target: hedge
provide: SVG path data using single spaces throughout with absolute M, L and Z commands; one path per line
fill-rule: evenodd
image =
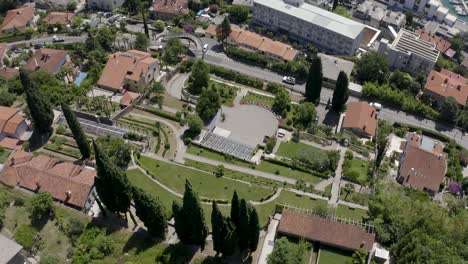
M 330 177 L 326 174 L 311 170 L 298 166 L 297 166 L 286 161 L 275 159 L 268 159 L 267 161 L 274 164 L 289 168 L 303 172 L 311 174 L 311 175 L 326 179 Z
M 237 83 L 253 87 L 258 89 L 262 89 L 264 84 L 262 80 L 245 75 L 232 70 L 227 69 L 223 67 L 218 66 L 210 65 L 210 73 L 224 79 L 236 82 Z
M 232 46 L 228 46 L 225 48 L 225 52 L 228 56 L 233 57 L 241 61 L 256 65 L 261 67 L 265 67 L 273 61 L 264 55 L 254 52 L 246 51 Z
M 161 117 L 180 123 L 182 119 L 181 118 L 166 112 L 155 108 L 144 107 L 140 106 L 135 106 L 135 108 L 140 110 L 148 112 Z

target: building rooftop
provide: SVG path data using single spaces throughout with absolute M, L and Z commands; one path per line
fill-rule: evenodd
M 8 80 L 13 78 L 19 74 L 19 70 L 14 68 L 6 67 L 2 67 L 4 68 L 0 68 L 0 77 L 4 78 L 4 79 Z
M 466 102 L 468 98 L 468 79 L 458 74 L 452 72 L 442 68 L 441 73 L 434 70 L 431 71 L 428 77 L 424 88 L 443 97 L 453 97 L 461 106 L 465 106 Z
M 425 58 L 433 62 L 437 61 L 439 55 L 439 51 L 437 51 L 435 44 L 424 40 L 420 39 L 418 34 L 404 29 L 401 29 L 398 35 L 391 45 L 391 47 L 402 52 L 409 53 L 413 53 Z
M 322 53 L 318 53 L 318 56 L 321 58 L 322 66 L 323 77 L 333 80 L 337 80 L 339 75 L 340 71 L 344 71 L 348 77 L 349 78 L 354 67 L 354 63 L 340 58 L 328 55 Z
M 3 21 L 2 25 L 0 29 L 1 31 L 10 30 L 17 28 L 19 28 L 26 27 L 30 21 L 32 21 L 34 17 L 34 9 L 31 7 L 24 7 L 20 8 L 14 9 L 8 11 Z
M 155 0 L 153 3 L 151 10 L 157 12 L 168 14 L 176 15 L 180 13 L 184 14 L 188 12 L 187 5 L 187 0 Z
M 60 69 L 58 68 L 62 66 L 66 60 L 68 53 L 64 50 L 59 50 L 46 48 L 42 48 L 37 50 L 34 54 L 23 67 L 27 70 L 32 71 L 44 71 L 51 74 L 56 74 Z
M 450 42 L 442 38 L 437 36 L 429 31 L 427 31 L 423 29 L 418 29 L 415 33 L 419 35 L 419 38 L 425 41 L 430 42 L 436 45 L 436 49 L 440 52 L 444 53 L 445 52 L 450 48 L 451 44 Z
M 377 112 L 375 108 L 371 106 L 366 102 L 352 102 L 347 105 L 347 107 L 343 123 L 343 128 L 358 129 L 362 130 L 370 136 L 374 137 L 376 133 L 377 123 Z
M 35 192 L 47 192 L 51 194 L 53 198 L 68 204 L 81 208 L 85 206 L 88 197 L 93 187 L 96 171 L 91 169 L 76 165 L 70 162 L 63 162 L 46 156 L 40 155 L 34 157 L 31 153 L 27 153 L 22 151 L 18 151 L 11 155 L 5 166 L 4 172 L 0 175 L 0 181 L 8 185 L 13 186 L 17 185 Z
M 371 250 L 375 239 L 375 234 L 368 232 L 364 227 L 352 224 L 344 223 L 329 219 L 313 215 L 308 215 L 287 209 L 283 210 L 278 230 L 278 232 L 285 235 L 303 238 L 310 241 L 318 241 L 324 244 L 353 251 L 363 248 L 369 251 Z
M 24 117 L 18 114 L 19 109 L 9 107 L 1 106 L 0 107 L 0 134 L 5 133 L 15 134 L 16 130 L 20 123 L 24 121 Z
M 443 151 L 444 146 L 440 143 L 431 139 L 419 135 L 414 133 L 409 133 L 406 139 L 406 143 L 404 146 L 404 152 L 400 164 L 400 177 L 402 177 L 402 184 L 405 186 L 410 186 L 419 190 L 430 190 L 434 192 L 438 192 L 441 183 L 446 173 L 446 163 Z
M 363 24 L 314 6 L 306 3 L 295 5 L 288 4 L 281 0 L 254 0 L 254 4 L 258 4 L 269 7 L 278 11 L 327 29 L 343 36 L 354 39 L 365 29 Z
M 66 25 L 71 24 L 72 19 L 75 15 L 75 13 L 71 12 L 51 12 L 47 14 L 43 21 L 45 24 L 52 25 Z
M 19 253 L 22 248 L 22 246 L 17 243 L 13 240 L 8 238 L 1 234 L 0 235 L 0 263 L 10 263 L 11 260 Z

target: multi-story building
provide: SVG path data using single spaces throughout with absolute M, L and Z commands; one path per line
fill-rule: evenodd
M 432 19 L 452 25 L 457 21 L 456 16 L 449 14 L 449 10 L 443 6 L 439 0 L 389 0 L 387 4 L 391 7 L 395 7 L 409 11 L 415 13 L 424 15 L 427 18 Z
M 386 39 L 382 39 L 378 49 L 378 52 L 384 55 L 388 60 L 391 67 L 411 74 L 411 75 L 416 76 L 420 74 L 427 76 L 437 61 L 439 54 L 435 44 L 420 39 L 418 34 L 404 29 L 401 29 L 395 40 L 391 43 Z
M 189 13 L 189 9 L 187 7 L 187 0 L 155 0 L 149 10 L 153 18 L 153 19 L 166 20 L 170 20 L 179 15 L 185 15 Z
M 447 97 L 453 97 L 457 102 L 462 109 L 465 106 L 468 98 L 468 79 L 458 74 L 452 72 L 445 69 L 442 69 L 440 72 L 433 70 L 428 77 L 423 91 L 423 95 L 430 98 L 433 102 L 433 106 L 439 107 L 443 105 L 443 103 Z
M 87 0 L 87 4 L 88 8 L 92 9 L 96 9 L 108 11 L 112 11 L 113 10 L 121 7 L 125 1 L 126 0 Z
M 254 0 L 254 4 L 252 8 L 253 14 L 253 22 L 270 30 L 279 32 L 288 35 L 290 38 L 303 43 L 311 43 L 321 50 L 338 55 L 354 55 L 359 49 L 365 25 L 306 3 L 302 0 Z

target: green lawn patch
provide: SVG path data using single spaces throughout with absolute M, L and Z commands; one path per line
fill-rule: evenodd
M 6 163 L 5 162 L 8 158 L 11 152 L 10 150 L 3 148 L 0 151 L 0 164 Z
M 320 156 L 320 155 L 324 155 L 326 156 L 327 151 L 308 145 L 304 143 L 300 142 L 288 141 L 290 142 L 281 142 L 280 146 L 277 151 L 276 154 L 277 155 L 290 158 L 296 158 L 299 153 L 304 152 L 308 153 L 308 154 Z
M 249 186 L 248 184 L 228 179 L 221 177 L 217 177 L 211 174 L 195 170 L 172 163 L 159 161 L 143 156 L 139 159 L 141 164 L 144 169 L 149 170 L 154 177 L 163 184 L 179 193 L 183 193 L 185 189 L 185 181 L 188 180 L 192 183 L 193 189 L 197 191 L 201 197 L 212 199 L 225 200 L 230 200 L 235 189 L 241 198 L 242 197 L 247 200 L 251 200 L 255 201 L 270 196 L 274 191 L 254 186 Z
M 245 162 L 229 156 L 201 147 L 195 145 L 191 145 L 187 150 L 186 152 L 190 154 L 199 156 L 218 161 L 228 163 L 239 166 L 252 168 L 253 164 Z
M 254 102 L 262 104 L 268 106 L 272 107 L 272 106 L 274 102 L 274 97 L 271 97 L 251 92 L 249 92 L 242 98 L 241 103 L 250 103 Z
M 343 249 L 334 248 L 326 246 L 321 246 L 319 256 L 319 264 L 341 264 L 348 263 L 352 259 L 351 257 L 353 252 L 342 250 Z
M 340 199 L 342 200 L 351 202 L 363 205 L 367 205 L 368 204 L 369 196 L 367 193 L 362 193 L 354 191 L 348 194 L 348 196 L 344 189 L 345 188 L 341 188 L 340 195 Z
M 353 158 L 351 159 L 345 159 L 345 161 L 343 165 L 343 176 L 349 179 L 358 182 L 356 183 L 365 184 L 368 180 L 368 173 L 369 161 L 357 158 Z
M 290 168 L 283 166 L 264 160 L 257 167 L 256 165 L 256 169 L 262 171 L 271 173 L 286 177 L 291 178 L 298 180 L 301 180 L 308 183 L 315 184 L 323 180 L 322 178 L 312 175 L 308 173 Z
M 340 204 L 339 204 L 336 210 L 336 216 L 340 218 L 348 219 L 356 221 L 365 221 L 368 215 L 368 213 L 366 210 L 350 208 L 350 207 Z

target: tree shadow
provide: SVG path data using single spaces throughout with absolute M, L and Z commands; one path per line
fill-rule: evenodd
M 49 140 L 51 135 L 52 135 L 52 131 L 46 134 L 41 134 L 35 130 L 32 134 L 29 140 L 29 151 L 34 151 L 40 148 L 46 144 Z
M 92 219 L 91 224 L 105 229 L 107 235 L 111 234 L 124 228 L 128 227 L 128 223 L 126 219 L 113 213 L 106 210 L 106 214 L 105 217 L 101 211 L 97 216 Z
M 340 117 L 340 114 L 331 110 L 329 110 L 326 114 L 322 123 L 329 126 L 334 126 L 338 125 Z
M 137 254 L 148 249 L 149 248 L 161 242 L 163 240 L 159 239 L 155 239 L 145 230 L 141 228 L 138 228 L 138 230 L 132 234 L 130 238 L 127 241 L 122 250 L 123 252 L 127 252 L 133 249 L 136 249 L 135 254 Z
M 181 243 L 177 243 L 179 244 L 172 244 L 165 248 L 164 253 L 155 258 L 155 262 L 158 263 L 190 263 L 199 248 L 198 246 L 190 245 L 185 245 Z

